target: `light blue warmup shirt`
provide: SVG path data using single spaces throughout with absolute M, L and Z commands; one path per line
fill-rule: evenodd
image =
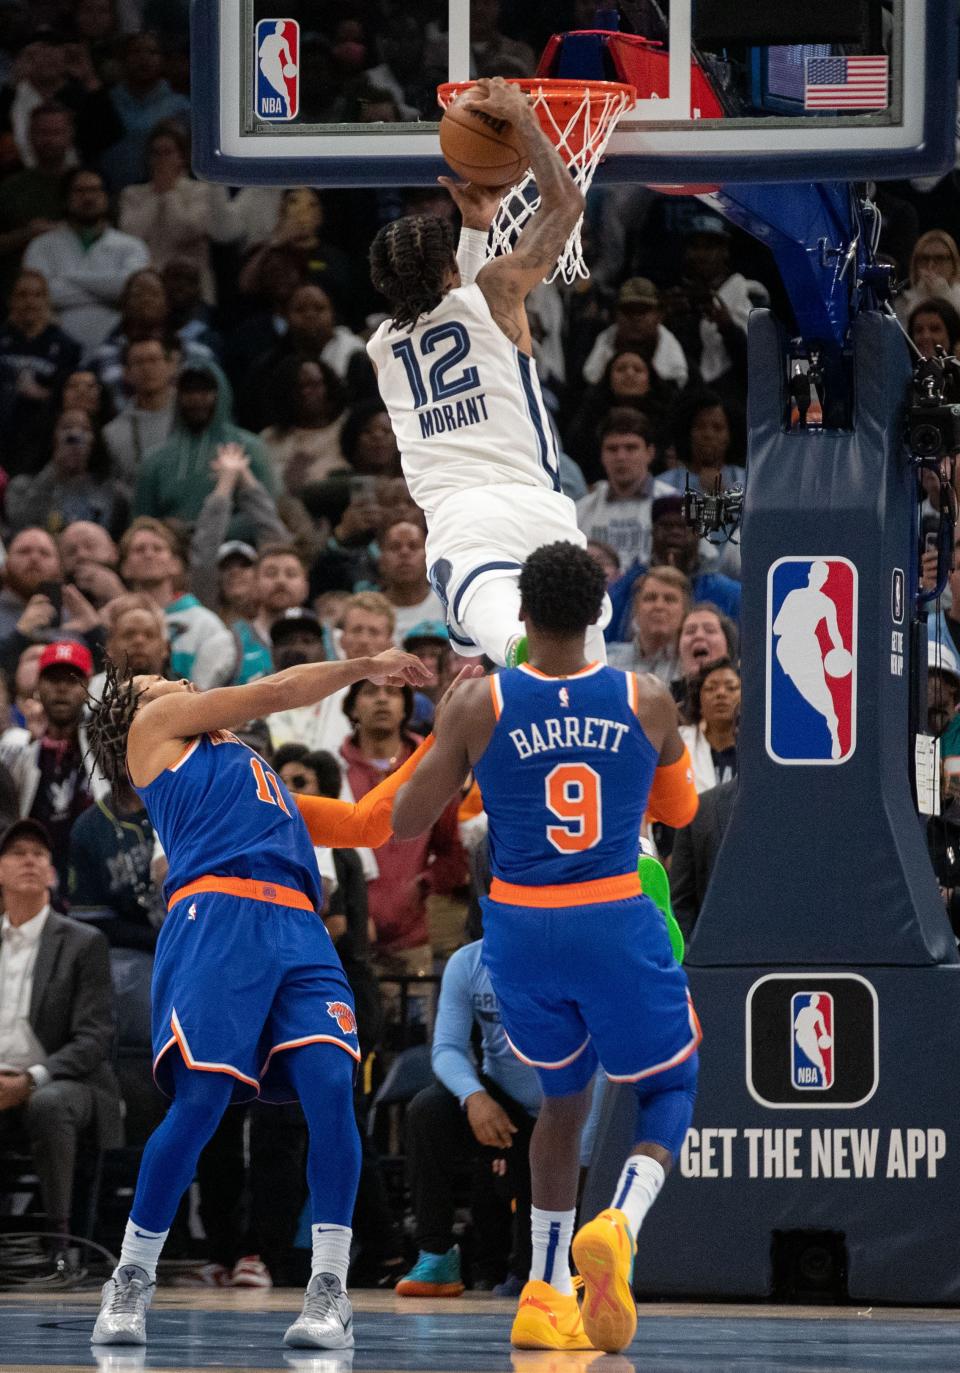
M 539 1112 L 542 1097 L 538 1078 L 534 1069 L 521 1062 L 511 1050 L 501 1024 L 498 1004 L 489 977 L 481 961 L 482 941 L 476 941 L 454 952 L 443 973 L 432 1046 L 432 1067 L 437 1078 L 463 1105 L 469 1095 L 484 1089 L 471 1052 L 471 1033 L 474 1020 L 479 1025 L 482 1039 L 482 1073 L 533 1116 Z
M 476 941 L 454 952 L 443 973 L 432 1047 L 432 1067 L 437 1078 L 463 1105 L 470 1094 L 484 1090 L 473 1058 L 471 1036 L 473 1020 L 480 1026 L 482 1040 L 482 1072 L 533 1116 L 538 1115 L 542 1097 L 536 1072 L 516 1057 L 510 1048 L 501 1024 L 498 1005 L 489 977 L 481 961 L 482 941 Z M 598 1071 L 595 1080 L 592 1107 L 581 1138 L 581 1166 L 589 1167 L 603 1100 L 606 1080 L 602 1071 Z

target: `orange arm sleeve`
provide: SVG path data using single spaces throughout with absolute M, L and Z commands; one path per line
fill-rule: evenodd
M 295 794 L 294 799 L 314 844 L 335 848 L 364 847 L 377 848 L 392 837 L 392 806 L 397 791 L 409 778 L 433 744 L 432 734 L 398 769 L 356 803 L 338 799 Z
M 656 769 L 648 805 L 648 815 L 651 820 L 676 828 L 680 828 L 690 823 L 696 814 L 699 802 L 693 779 L 692 761 L 685 746 L 682 756 L 676 762 Z

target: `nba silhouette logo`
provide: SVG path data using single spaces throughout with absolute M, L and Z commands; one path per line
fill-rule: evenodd
M 891 616 L 894 624 L 899 625 L 903 623 L 904 617 L 905 595 L 905 578 L 903 570 L 898 567 L 893 569 L 891 588 Z
M 857 629 L 858 575 L 855 565 L 841 557 L 785 557 L 774 563 L 768 572 L 766 668 L 766 747 L 768 755 L 782 765 L 839 765 L 852 757 L 856 744 Z
M 834 1001 L 830 992 L 796 992 L 791 999 L 791 1078 L 793 1087 L 799 1090 L 828 1091 L 834 1084 Z
M 287 121 L 295 119 L 299 113 L 300 95 L 300 27 L 297 21 L 290 19 L 265 19 L 258 22 L 255 29 L 255 114 L 258 119 L 268 121 Z

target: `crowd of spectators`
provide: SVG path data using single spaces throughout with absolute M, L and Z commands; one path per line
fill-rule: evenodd
M 4 557 L 0 610 L 0 820 L 41 822 L 53 865 L 31 869 L 49 939 L 77 926 L 77 1023 L 59 1036 L 91 1036 L 106 1055 L 102 945 L 149 961 L 163 917 L 163 861 L 142 803 L 130 788 L 113 797 L 90 767 L 84 731 L 85 700 L 99 691 L 105 652 L 134 672 L 171 672 L 204 687 L 247 682 L 288 664 L 371 654 L 398 642 L 430 661 L 438 683 L 428 694 L 362 683 L 314 706 L 251 722 L 245 736 L 296 790 L 360 797 L 408 757 L 459 665 L 426 571 L 424 523 L 405 486 L 396 443 L 363 345 L 384 311 L 368 282 L 366 248 L 383 222 L 412 211 L 455 217 L 453 201 L 430 189 L 221 188 L 190 177 L 188 5 L 170 0 L 5 0 L 0 9 L 0 507 Z M 690 831 L 653 836 L 664 858 L 674 851 L 675 908 L 690 933 L 736 788 L 741 645 L 738 543 L 700 540 L 684 521 L 681 492 L 746 481 L 746 327 L 751 308 L 785 300 L 769 254 L 696 201 L 629 187 L 593 193 L 584 232 L 590 279 L 539 287 L 529 301 L 538 369 L 563 452 L 562 479 L 615 606 L 607 637 L 612 664 L 658 675 L 676 695 L 704 804 Z M 488 1166 L 528 1137 L 538 1095 L 503 1053 L 492 993 L 478 987 L 476 896 L 483 886 L 483 816 L 472 792 L 418 842 L 322 855 L 330 900 L 324 914 L 353 984 L 367 1065 L 359 1111 L 411 1030 L 429 1038 L 433 1013 L 409 985 L 438 975 L 455 949 L 473 950 L 450 963 L 434 1086 L 410 1114 L 417 1245 L 443 1258 L 453 1241 L 453 1160 L 474 1151 Z M 288 1176 L 304 1149 L 295 1109 L 273 1126 L 253 1107 L 246 1184 L 240 1111 L 219 1131 L 199 1180 L 206 1246 L 196 1281 L 264 1286 L 292 1243 L 304 1187 Z M 303 93 L 329 118 L 430 118 L 445 5 L 318 4 L 303 41 L 323 62 Z M 960 345 L 960 198 L 954 178 L 884 188 L 897 234 L 881 244 L 905 284 L 896 313 L 921 352 Z M 526 74 L 557 16 L 550 5 L 472 0 L 473 74 Z M 404 1241 L 371 1154 L 355 1222 L 366 1272 L 379 1282 L 402 1272 Z M 17 1039 L 5 1011 L 22 938 L 5 914 L 0 952 L 0 1123 L 23 1106 L 2 1078 L 64 1049 Z M 947 654 L 933 665 L 930 715 L 947 734 L 957 726 L 960 573 L 936 623 Z M 511 1243 L 508 1206 L 486 1232 L 478 1282 L 505 1277 Z M 47 1106 L 59 1134 L 86 1138 L 91 1108 Z M 69 1223 L 70 1185 L 51 1185 L 43 1172 L 54 1225 Z M 0 854 L 0 885 L 25 862 L 23 834 Z M 40 1074 L 28 1127 L 34 1139 L 48 1081 Z M 566 22 L 589 22 L 593 6 L 570 2 Z M 78 1080 L 91 1079 L 89 1054 L 68 1059 Z M 479 1069 L 470 1048 L 473 1018 L 484 1039 Z M 946 852 L 939 854 L 948 902 L 955 886 Z M 246 1229 L 236 1218 L 244 1185 L 251 1198 Z M 270 1263 L 243 1259 L 254 1243 Z M 128 1099 L 128 1138 L 140 1143 Z M 512 1198 L 527 1195 L 514 1168 Z M 960 795 L 960 767 L 946 790 Z

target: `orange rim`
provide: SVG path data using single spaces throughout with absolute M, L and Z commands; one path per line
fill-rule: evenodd
M 597 99 L 585 106 L 584 125 L 592 139 L 597 131 L 606 127 L 606 121 L 610 116 L 610 98 L 621 98 L 626 102 L 617 117 L 633 105 L 637 97 L 636 87 L 627 83 L 587 80 L 534 78 L 509 79 L 509 83 L 518 87 L 527 94 L 539 96 L 552 114 L 557 126 L 566 130 L 566 146 L 559 144 L 559 151 L 579 156 L 585 141 L 584 130 L 579 130 L 580 137 L 571 136 L 570 126 L 584 102 L 584 95 L 594 95 Z M 438 102 L 444 110 L 461 94 L 475 86 L 475 81 L 441 83 L 437 89 Z M 557 143 L 557 131 L 543 108 L 536 109 L 544 133 Z
M 628 83 L 592 80 L 533 78 L 508 78 L 508 84 L 517 86 L 528 94 L 541 93 L 548 100 L 581 98 L 586 91 L 592 91 L 599 95 L 625 94 L 632 102 L 637 98 L 636 88 Z M 477 81 L 469 81 L 441 83 L 437 88 L 438 99 L 444 106 L 467 90 L 475 86 Z

